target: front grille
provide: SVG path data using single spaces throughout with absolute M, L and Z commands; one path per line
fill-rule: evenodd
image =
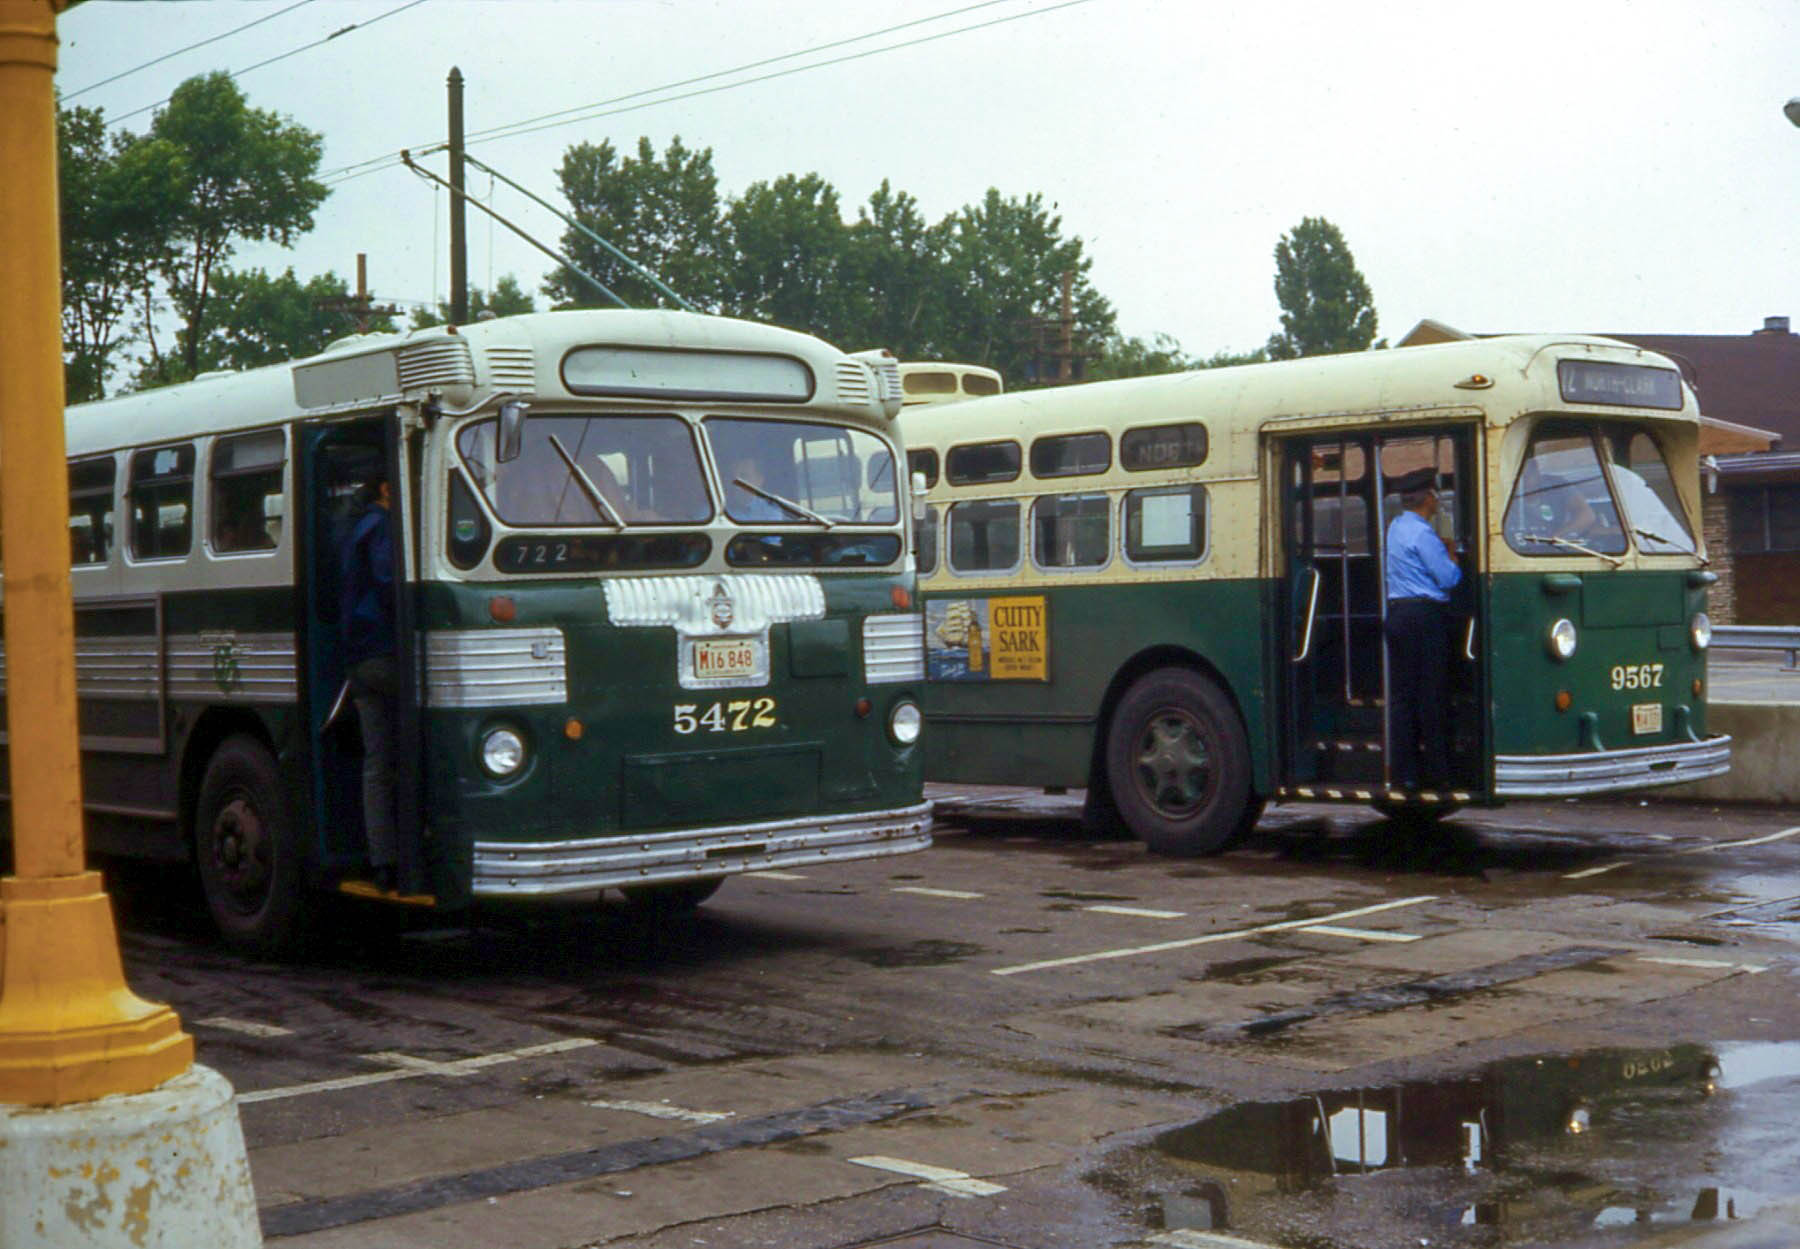
M 868 615 L 863 621 L 863 644 L 865 679 L 870 684 L 924 681 L 925 673 L 922 619 L 917 613 Z

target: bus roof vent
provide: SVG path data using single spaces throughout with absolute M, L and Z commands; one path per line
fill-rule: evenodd
M 536 391 L 536 374 L 534 354 L 529 345 L 489 345 L 484 353 L 492 387 L 497 390 L 530 393 Z
M 466 341 L 459 337 L 429 338 L 403 347 L 396 352 L 399 378 L 402 389 L 408 391 L 436 386 L 473 386 L 475 379 L 473 365 Z
M 841 360 L 836 367 L 837 389 L 840 402 L 848 404 L 867 404 L 873 397 L 870 374 L 861 362 L 850 360 Z

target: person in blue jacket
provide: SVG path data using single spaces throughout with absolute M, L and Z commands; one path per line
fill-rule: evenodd
M 1400 479 L 1402 509 L 1386 530 L 1385 559 L 1387 614 L 1384 628 L 1389 666 L 1388 706 L 1391 780 L 1399 789 L 1437 791 L 1449 785 L 1447 704 L 1450 655 L 1449 595 L 1462 578 L 1453 543 L 1439 536 L 1431 523 L 1440 506 L 1433 470 L 1423 468 Z
M 344 539 L 339 551 L 341 655 L 358 717 L 363 745 L 362 789 L 365 829 L 374 884 L 391 892 L 397 885 L 397 838 L 395 808 L 397 671 L 390 483 L 383 471 L 366 486 L 367 506 Z

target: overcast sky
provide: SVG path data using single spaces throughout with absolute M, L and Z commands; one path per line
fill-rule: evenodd
M 1383 334 L 1395 338 L 1426 316 L 1468 329 L 1747 333 L 1772 314 L 1800 316 L 1800 133 L 1780 107 L 1800 90 L 1800 4 L 1792 0 L 1511 0 L 1508 4 L 1119 0 L 387 0 L 91 0 L 61 17 L 60 91 L 140 133 L 179 81 L 210 70 L 236 71 L 248 99 L 322 134 L 331 196 L 296 249 L 245 249 L 235 264 L 353 277 L 363 251 L 378 298 L 424 302 L 448 293 L 444 201 L 389 154 L 444 138 L 446 73 L 460 66 L 471 134 L 914 23 L 918 25 L 735 75 L 745 79 L 941 34 L 942 38 L 665 104 L 640 96 L 613 113 L 471 145 L 471 153 L 551 199 L 563 150 L 583 141 L 711 147 L 724 195 L 785 173 L 815 171 L 839 189 L 847 219 L 885 177 L 935 220 L 997 187 L 1005 194 L 1043 193 L 1095 260 L 1091 276 L 1130 335 L 1172 334 L 1194 355 L 1258 347 L 1278 325 L 1271 250 L 1282 233 L 1310 214 L 1338 224 L 1372 288 Z M 534 291 L 550 264 L 537 252 L 470 212 L 470 278 L 481 287 L 509 271 Z M 501 186 L 493 204 L 554 245 L 561 223 Z M 90 90 L 88 86 L 261 18 L 260 24 Z

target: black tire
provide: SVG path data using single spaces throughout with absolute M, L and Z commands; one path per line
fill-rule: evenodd
M 294 949 L 307 934 L 310 906 L 299 840 L 274 759 L 258 740 L 240 734 L 223 741 L 207 764 L 196 811 L 194 838 L 199 877 L 210 912 L 223 939 L 232 946 L 269 953 Z
M 700 880 L 666 884 L 626 887 L 622 890 L 628 907 L 636 914 L 649 918 L 668 918 L 691 913 L 716 893 L 724 882 L 723 876 Z
M 1235 708 L 1213 680 L 1187 668 L 1162 668 L 1134 681 L 1114 711 L 1106 742 L 1106 771 L 1111 797 L 1127 827 L 1155 853 L 1184 857 L 1216 853 L 1248 830 L 1250 759 L 1245 733 Z

